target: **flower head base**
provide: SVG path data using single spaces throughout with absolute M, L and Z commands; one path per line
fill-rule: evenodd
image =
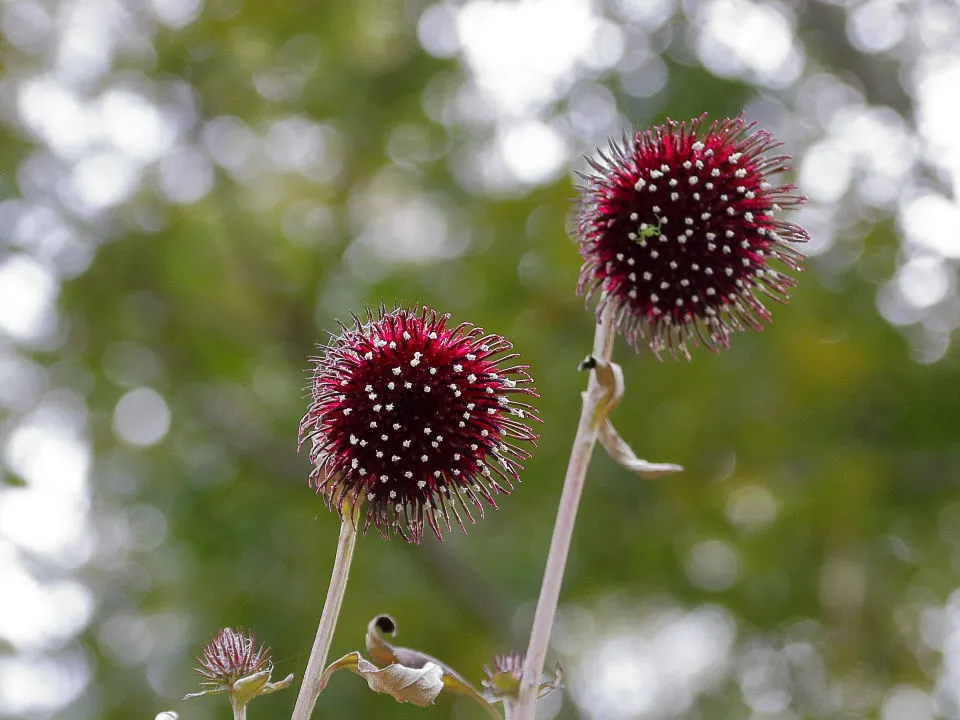
M 481 682 L 485 698 L 492 702 L 507 700 L 518 696 L 523 672 L 524 655 L 518 652 L 513 652 L 508 654 L 494 656 L 490 666 L 484 666 L 485 679 Z M 561 666 L 556 664 L 553 671 L 553 678 L 543 677 L 538 688 L 537 698 L 541 698 L 553 691 L 563 687 L 563 672 Z
M 503 366 L 517 354 L 506 354 L 513 346 L 503 338 L 465 323 L 448 329 L 448 317 L 427 308 L 386 310 L 381 306 L 376 314 L 368 311 L 365 321 L 356 317 L 353 327 L 341 326 L 341 330 L 313 361 L 312 405 L 300 424 L 300 441 L 311 440 L 312 483 L 342 515 L 345 501 L 353 508 L 367 501 L 364 529 L 373 524 L 383 538 L 391 531 L 409 542 L 420 542 L 425 521 L 442 540 L 441 523 L 451 530 L 450 515 L 464 531 L 462 511 L 472 523 L 471 503 L 483 516 L 482 500 L 495 508 L 494 493 L 509 494 L 521 463 L 530 453 L 514 445 L 516 441 L 535 443 L 536 436 L 525 422 L 538 419 L 536 411 L 513 396 L 537 396 L 524 365 Z
M 587 159 L 594 172 L 586 175 L 576 219 L 576 233 L 584 261 L 577 290 L 582 294 L 602 292 L 598 316 L 607 302 L 614 306 L 618 327 L 635 348 L 643 338 L 659 357 L 662 350 L 689 358 L 688 344 L 703 344 L 715 351 L 728 347 L 730 333 L 748 327 L 758 330 L 772 317 L 757 295 L 785 302 L 795 280 L 769 265 L 772 259 L 793 270 L 799 270 L 803 256 L 787 243 L 805 241 L 808 235 L 800 226 L 774 217 L 775 211 L 805 202 L 792 185 L 772 185 L 769 178 L 788 169 L 789 156 L 765 156 L 766 152 L 780 145 L 769 134 L 738 117 L 715 122 L 703 133 L 705 115 L 686 123 L 670 122 L 638 134 L 619 145 L 611 141 L 608 155 L 601 151 L 599 160 Z

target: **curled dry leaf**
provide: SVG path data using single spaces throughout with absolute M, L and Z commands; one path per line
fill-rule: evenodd
M 626 469 L 644 478 L 654 478 L 683 471 L 683 467 L 677 464 L 665 463 L 652 463 L 637 457 L 630 446 L 619 435 L 610 421 L 606 419 L 600 426 L 599 435 L 599 441 L 612 459 Z
M 390 695 L 400 702 L 409 702 L 421 706 L 431 705 L 441 690 L 445 689 L 470 697 L 484 707 L 492 717 L 500 718 L 499 713 L 475 688 L 458 673 L 440 660 L 416 650 L 394 646 L 385 640 L 384 634 L 395 635 L 397 625 L 389 615 L 378 615 L 368 624 L 365 641 L 367 651 L 374 662 L 367 661 L 356 651 L 348 654 L 331 664 L 324 672 L 320 680 L 320 691 L 324 688 L 333 672 L 342 669 L 349 670 L 364 678 L 373 691 Z
M 420 706 L 427 706 L 432 704 L 443 688 L 442 671 L 440 667 L 430 662 L 419 668 L 412 668 L 394 662 L 381 669 L 362 657 L 359 652 L 354 651 L 334 662 L 323 673 L 320 680 L 320 690 L 324 688 L 333 672 L 342 669 L 348 670 L 364 678 L 372 691 L 379 693 L 389 694 L 399 702 L 408 702 Z
M 598 424 L 599 434 L 598 439 L 611 458 L 627 470 L 645 478 L 654 478 L 683 471 L 682 466 L 670 463 L 654 463 L 638 458 L 628 443 L 621 438 L 609 419 L 609 415 L 623 397 L 624 383 L 622 370 L 618 364 L 599 359 L 588 357 L 580 366 L 588 367 L 594 371 L 600 390 L 603 394 L 601 402 L 597 402 L 597 408 L 593 420 Z

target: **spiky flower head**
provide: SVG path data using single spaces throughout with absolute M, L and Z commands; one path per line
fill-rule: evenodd
M 598 317 L 607 303 L 612 304 L 618 328 L 635 348 L 644 339 L 658 356 L 664 350 L 690 359 L 687 345 L 701 344 L 715 351 L 728 347 L 730 333 L 747 327 L 759 330 L 772 318 L 760 295 L 785 303 L 796 280 L 770 265 L 773 260 L 792 270 L 800 270 L 802 255 L 789 244 L 807 240 L 807 233 L 797 225 L 774 216 L 779 210 L 805 202 L 792 184 L 775 184 L 772 177 L 790 169 L 788 155 L 766 155 L 780 144 L 768 133 L 738 117 L 715 122 L 706 129 L 706 114 L 685 124 L 672 121 L 609 144 L 609 152 L 599 151 L 599 159 L 587 159 L 593 171 L 585 175 L 575 230 L 584 262 L 577 291 L 588 296 L 599 289 Z
M 268 646 L 256 647 L 254 635 L 229 628 L 224 628 L 208 642 L 197 659 L 200 666 L 196 670 L 201 678 L 201 691 L 186 695 L 184 700 L 215 694 L 227 694 L 236 713 L 254 698 L 284 689 L 290 685 L 293 679 L 292 673 L 279 682 L 271 682 L 273 667 Z
M 202 679 L 201 685 L 205 687 L 230 687 L 238 680 L 272 668 L 270 648 L 264 646 L 256 648 L 254 635 L 245 636 L 244 632 L 225 627 L 207 643 L 197 661 L 201 666 L 195 669 Z
M 451 515 L 464 532 L 463 513 L 472 522 L 471 504 L 483 515 L 482 501 L 495 508 L 494 494 L 509 494 L 527 452 L 515 443 L 535 443 L 536 437 L 528 423 L 539 418 L 533 408 L 516 397 L 536 396 L 526 366 L 509 364 L 516 356 L 509 341 L 466 323 L 448 329 L 448 317 L 428 308 L 399 308 L 387 311 L 382 305 L 376 313 L 368 311 L 365 320 L 355 317 L 353 326 L 340 325 L 340 330 L 313 360 L 312 405 L 300 425 L 300 444 L 310 439 L 311 483 L 342 516 L 345 502 L 354 508 L 366 501 L 364 531 L 372 524 L 383 538 L 392 532 L 410 542 L 420 542 L 425 521 L 442 540 L 441 524 L 451 530 Z

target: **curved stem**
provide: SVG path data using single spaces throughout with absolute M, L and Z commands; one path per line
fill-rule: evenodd
M 246 720 L 247 716 L 246 709 L 246 703 L 242 704 L 237 703 L 234 696 L 231 693 L 230 699 L 233 712 L 233 720 Z
M 533 720 L 539 687 L 545 661 L 550 635 L 554 622 L 564 572 L 586 473 L 603 419 L 602 406 L 605 395 L 593 370 L 583 397 L 583 406 L 566 474 L 548 557 L 525 660 L 519 697 L 512 709 L 511 720 Z M 612 303 L 606 303 L 595 331 L 593 357 L 598 360 L 609 361 L 611 357 L 615 330 Z
M 327 661 L 327 657 L 344 596 L 356 540 L 357 531 L 353 521 L 354 511 L 350 510 L 342 520 L 333 571 L 316 636 L 311 652 L 291 720 L 309 720 L 320 692 L 319 681 Z

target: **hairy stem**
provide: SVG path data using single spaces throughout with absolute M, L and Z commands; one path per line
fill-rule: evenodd
M 519 698 L 511 709 L 510 720 L 533 720 L 540 681 L 544 666 L 550 635 L 554 622 L 564 572 L 586 473 L 604 416 L 603 409 L 604 394 L 596 375 L 592 370 L 583 399 L 583 406 L 568 465 L 546 566 L 535 614 L 522 675 Z M 607 302 L 595 331 L 593 356 L 596 360 L 610 362 L 615 331 L 612 304 Z
M 345 513 L 342 521 L 335 560 L 330 583 L 317 632 L 291 720 L 309 720 L 320 692 L 319 681 L 326 664 L 328 654 L 346 588 L 350 566 L 356 542 L 356 529 L 353 509 L 349 513 Z

